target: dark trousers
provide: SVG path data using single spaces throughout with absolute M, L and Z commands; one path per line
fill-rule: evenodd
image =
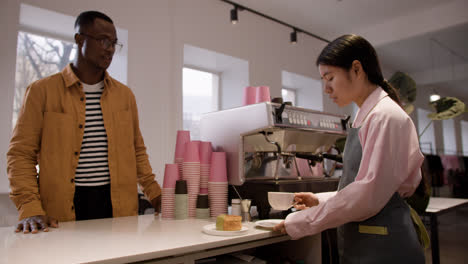
M 75 189 L 74 203 L 76 218 L 76 220 L 84 220 L 106 218 L 113 218 L 111 197 L 110 190 L 110 183 L 109 185 L 99 186 L 76 186 Z

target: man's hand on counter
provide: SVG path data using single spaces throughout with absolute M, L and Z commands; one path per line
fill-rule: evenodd
M 151 203 L 154 209 L 155 209 L 155 213 L 156 215 L 160 213 L 158 212 L 161 212 L 161 195 L 151 200 Z
M 39 230 L 44 230 L 42 231 L 47 232 L 49 231 L 48 227 L 58 228 L 58 221 L 55 219 L 47 216 L 41 215 L 36 215 L 38 216 L 34 216 L 23 219 L 18 223 L 16 227 L 15 232 L 21 232 L 21 230 L 24 234 L 29 233 L 34 233 L 32 234 L 38 233 Z

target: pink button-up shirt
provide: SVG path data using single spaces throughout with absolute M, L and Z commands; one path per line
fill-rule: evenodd
M 327 229 L 336 227 L 352 221 L 362 221 L 377 214 L 386 204 L 396 191 L 403 197 L 407 197 L 413 194 L 421 179 L 420 168 L 424 158 L 420 150 L 417 132 L 411 119 L 402 109 L 399 105 L 394 102 L 382 88 L 378 87 L 366 99 L 359 110 L 353 123 L 353 127 L 360 128 L 358 135 L 362 148 L 362 157 L 359 170 L 354 182 L 350 184 L 338 192 L 324 193 L 318 193 L 320 204 L 316 206 L 299 212 L 289 214 L 285 221 L 286 232 L 294 239 L 298 239 L 302 237 L 315 234 Z

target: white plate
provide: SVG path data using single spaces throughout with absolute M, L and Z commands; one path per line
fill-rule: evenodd
M 269 229 L 273 229 L 273 227 L 285 220 L 283 219 L 269 219 L 265 220 L 260 220 L 255 222 L 255 226 L 257 226 Z
M 235 231 L 222 231 L 216 230 L 216 224 L 210 224 L 203 226 L 203 227 L 202 231 L 207 234 L 211 235 L 220 236 L 236 236 L 245 234 L 248 230 L 248 227 L 244 226 L 242 226 L 241 230 Z

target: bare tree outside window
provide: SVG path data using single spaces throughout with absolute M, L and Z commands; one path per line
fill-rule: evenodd
M 32 82 L 56 73 L 60 71 L 76 57 L 76 47 L 73 43 L 20 31 L 18 35 L 15 89 L 13 108 L 13 127 L 15 126 L 18 113 L 21 107 L 26 89 Z

